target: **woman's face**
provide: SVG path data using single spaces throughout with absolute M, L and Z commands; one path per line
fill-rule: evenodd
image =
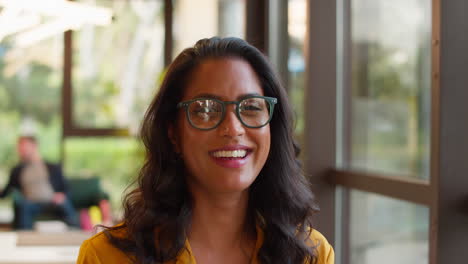
M 187 119 L 183 107 L 179 111 L 176 126 L 169 128 L 169 135 L 176 148 L 181 155 L 188 172 L 187 181 L 192 192 L 197 191 L 212 193 L 228 193 L 245 191 L 254 181 L 264 165 L 268 156 L 270 148 L 270 125 L 259 128 L 248 128 L 242 125 L 235 113 L 235 105 L 229 104 L 226 108 L 225 118 L 217 128 L 205 131 L 192 127 Z M 244 60 L 232 58 L 210 59 L 204 61 L 193 71 L 183 92 L 182 101 L 203 97 L 211 97 L 225 101 L 237 101 L 244 96 L 252 94 L 264 95 L 259 81 L 252 67 Z M 246 157 L 232 157 L 244 155 L 245 152 Z

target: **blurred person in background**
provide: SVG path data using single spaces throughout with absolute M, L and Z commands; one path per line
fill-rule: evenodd
M 8 183 L 4 189 L 0 193 L 0 198 L 7 196 L 11 191 L 15 189 L 21 193 L 20 197 L 15 199 L 15 228 L 20 229 L 32 229 L 34 220 L 37 215 L 46 212 L 57 212 L 59 216 L 70 226 L 77 227 L 78 225 L 75 209 L 67 197 L 67 186 L 60 166 L 47 162 L 43 160 L 39 151 L 37 140 L 34 136 L 22 136 L 18 138 L 17 147 L 17 151 L 20 161 L 11 171 Z

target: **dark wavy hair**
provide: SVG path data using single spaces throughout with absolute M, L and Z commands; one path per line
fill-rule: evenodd
M 184 50 L 169 67 L 159 91 L 146 112 L 141 129 L 141 138 L 146 148 L 146 157 L 138 178 L 138 187 L 125 196 L 124 203 L 124 224 L 107 229 L 105 233 L 113 245 L 125 253 L 137 263 L 162 263 L 175 259 L 180 251 L 185 250 L 186 231 L 190 225 L 192 209 L 192 199 L 186 184 L 184 164 L 177 155 L 168 135 L 168 128 L 177 118 L 176 104 L 181 100 L 184 89 L 192 71 L 204 60 L 226 58 L 239 58 L 249 63 L 256 73 L 266 96 L 274 97 L 278 99 L 270 125 L 271 141 L 270 153 L 259 175 L 250 187 L 248 209 L 254 219 L 252 223 L 258 225 L 264 231 L 264 242 L 258 253 L 258 259 L 263 263 L 315 263 L 317 258 L 316 248 L 308 239 L 312 230 L 312 216 L 317 210 L 313 195 L 300 167 L 297 157 L 300 151 L 293 139 L 293 115 L 285 92 L 268 61 L 260 51 L 243 40 L 236 38 L 213 38 L 200 40 L 192 47 Z M 113 231 L 126 230 L 125 236 L 116 236 Z

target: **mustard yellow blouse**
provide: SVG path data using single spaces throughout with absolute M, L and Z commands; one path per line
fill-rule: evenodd
M 129 258 L 123 252 L 111 245 L 106 236 L 102 232 L 95 235 L 82 243 L 77 262 L 77 264 L 121 264 L 131 263 Z M 334 264 L 334 253 L 333 249 L 324 236 L 314 229 L 311 235 L 311 239 L 317 246 L 318 260 L 317 264 Z M 192 253 L 188 240 L 186 240 L 186 250 L 182 250 L 175 261 L 172 261 L 166 264 L 196 264 L 196 261 Z M 258 264 L 257 254 L 263 242 L 263 233 L 261 229 L 257 227 L 257 233 L 258 239 L 257 239 L 253 258 L 251 264 Z M 126 232 L 122 230 L 121 232 Z

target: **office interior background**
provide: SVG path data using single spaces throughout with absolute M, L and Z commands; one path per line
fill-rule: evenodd
M 164 74 L 165 69 L 176 55 L 202 38 L 216 36 L 232 36 L 244 38 L 264 52 L 271 60 L 287 90 L 296 115 L 295 137 L 302 147 L 301 158 L 305 173 L 312 184 L 322 211 L 317 215 L 316 226 L 334 246 L 338 263 L 365 264 L 431 264 L 464 263 L 468 261 L 468 119 L 468 15 L 468 2 L 464 0 L 150 0 L 79 0 L 71 2 L 59 0 L 2 0 L 0 6 L 0 185 L 5 186 L 11 168 L 18 160 L 15 150 L 17 136 L 29 133 L 37 134 L 41 152 L 47 160 L 62 164 L 66 178 L 99 177 L 105 190 L 109 193 L 114 215 L 120 215 L 122 194 L 137 175 L 144 153 L 138 138 L 138 130 L 142 117 Z M 12 219 L 11 200 L 0 200 L 0 222 L 7 223 Z

